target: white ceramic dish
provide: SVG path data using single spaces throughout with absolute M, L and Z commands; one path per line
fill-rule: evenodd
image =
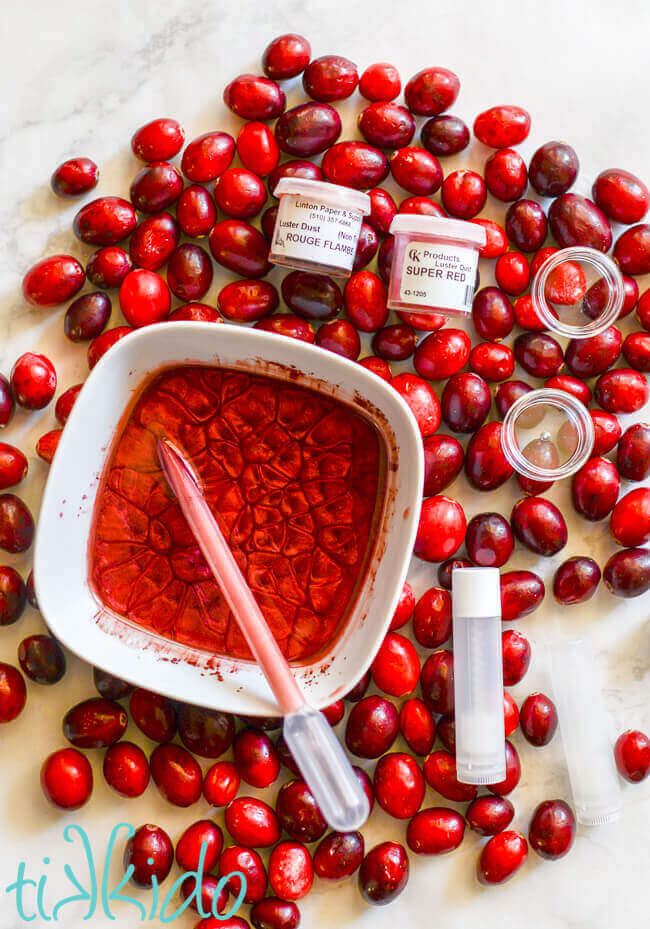
M 131 624 L 102 605 L 88 583 L 88 544 L 96 495 L 104 465 L 121 418 L 145 379 L 158 369 L 184 363 L 214 364 L 280 376 L 290 368 L 296 382 L 312 386 L 352 405 L 381 431 L 388 450 L 385 500 L 366 580 L 345 627 L 328 652 L 313 663 L 294 668 L 310 702 L 321 709 L 348 691 L 367 670 L 387 630 L 406 575 L 419 517 L 423 478 L 422 442 L 414 418 L 396 391 L 362 366 L 305 343 L 247 327 L 188 322 L 156 325 L 137 331 L 115 345 L 94 368 L 78 398 L 64 430 L 51 469 L 42 504 L 35 547 L 35 583 L 40 608 L 52 633 L 73 653 L 110 673 L 175 699 L 246 715 L 275 715 L 278 707 L 259 668 L 254 663 L 193 651 Z

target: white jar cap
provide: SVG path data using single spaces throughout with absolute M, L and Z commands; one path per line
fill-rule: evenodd
M 295 177 L 285 177 L 280 179 L 273 192 L 273 196 L 277 198 L 285 194 L 302 196 L 323 202 L 330 206 L 342 209 L 353 210 L 365 215 L 370 214 L 371 204 L 370 197 L 361 191 L 351 188 L 327 182 Z
M 452 573 L 452 607 L 454 616 L 469 618 L 484 618 L 501 616 L 500 575 L 498 568 L 484 567 L 470 567 L 468 568 L 453 568 Z
M 398 213 L 394 216 L 389 230 L 391 234 L 422 234 L 469 242 L 481 247 L 485 246 L 487 239 L 487 234 L 485 228 L 479 224 L 461 220 L 417 214 Z

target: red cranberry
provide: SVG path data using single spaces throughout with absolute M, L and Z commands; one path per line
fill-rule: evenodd
M 622 343 L 621 331 L 612 325 L 600 334 L 583 340 L 572 340 L 568 343 L 565 354 L 565 360 L 568 367 L 574 375 L 583 379 L 602 374 L 615 363 L 621 353 Z
M 506 295 L 496 287 L 486 287 L 475 294 L 472 310 L 472 320 L 476 331 L 481 338 L 488 341 L 494 341 L 505 338 L 512 330 L 515 320 L 513 308 Z
M 271 854 L 268 866 L 269 883 L 274 893 L 282 899 L 293 902 L 305 896 L 311 889 L 314 877 L 312 860 L 308 851 L 301 843 L 290 841 L 284 841 L 276 845 Z
M 386 754 L 378 761 L 374 775 L 374 787 L 377 803 L 390 815 L 399 819 L 411 818 L 419 809 L 424 798 L 426 786 L 422 773 L 416 761 L 408 754 L 396 752 Z
M 505 736 L 508 737 L 515 732 L 519 725 L 519 710 L 516 703 L 509 693 L 504 690 L 504 722 Z
M 156 746 L 150 758 L 151 775 L 162 796 L 174 805 L 181 807 L 188 807 L 197 801 L 201 795 L 202 789 L 202 775 L 201 768 L 191 754 L 178 745 L 168 743 Z
M 646 548 L 628 548 L 611 556 L 607 562 L 603 571 L 603 579 L 606 587 L 614 596 L 629 598 L 640 596 L 650 590 L 650 554 Z
M 399 73 L 395 67 L 388 63 L 383 62 L 373 64 L 367 67 L 361 76 L 359 84 L 359 91 L 364 98 L 371 101 L 389 101 L 397 97 L 401 89 L 401 82 Z
M 566 544 L 568 533 L 564 517 L 558 508 L 550 501 L 541 497 L 531 496 L 523 498 L 514 506 L 511 516 L 511 523 L 513 531 L 518 540 L 532 551 L 540 555 L 549 556 L 553 555 L 560 551 Z
M 427 756 L 424 762 L 424 775 L 429 785 L 446 799 L 455 802 L 471 801 L 476 797 L 477 787 L 473 785 L 468 785 L 458 781 L 456 769 L 456 761 L 453 755 L 446 751 L 436 751 Z
M 616 503 L 620 487 L 620 479 L 615 465 L 605 458 L 597 457 L 589 460 L 573 477 L 572 488 L 572 497 L 574 507 L 579 514 L 592 521 L 597 521 L 602 519 L 610 513 Z
M 204 758 L 217 758 L 231 746 L 234 736 L 234 722 L 231 715 L 215 710 L 211 710 L 187 704 L 181 704 L 178 713 L 178 732 L 182 742 L 189 751 Z
M 528 287 L 530 280 L 530 268 L 524 255 L 519 252 L 509 252 L 500 256 L 497 260 L 494 273 L 498 286 L 508 294 L 514 296 L 520 295 Z
M 409 698 L 402 706 L 400 713 L 400 731 L 409 748 L 418 755 L 427 755 L 431 750 L 435 741 L 436 729 L 434 717 L 423 701 L 417 698 Z
M 414 549 L 416 555 L 426 561 L 440 562 L 452 556 L 459 548 L 465 536 L 466 521 L 462 506 L 456 501 L 446 496 L 436 495 L 423 501 Z
M 404 361 L 413 354 L 416 344 L 416 334 L 412 327 L 404 322 L 388 326 L 384 326 L 376 332 L 372 340 L 372 347 L 374 352 L 383 359 L 393 361 Z
M 227 806 L 235 797 L 238 791 L 240 783 L 240 778 L 235 766 L 232 762 L 222 761 L 211 766 L 205 775 L 203 789 L 205 799 L 211 806 L 220 807 Z
M 503 484 L 512 475 L 513 470 L 507 461 L 503 453 L 501 443 L 501 423 L 491 422 L 483 425 L 472 437 L 467 447 L 465 459 L 465 470 L 468 480 L 476 489 L 486 491 L 495 489 Z
M 648 400 L 649 393 L 647 381 L 644 375 L 632 369 L 620 368 L 601 375 L 596 384 L 594 395 L 596 402 L 606 411 L 612 413 L 629 413 L 634 412 L 642 408 Z
M 342 720 L 345 713 L 345 708 L 342 698 L 334 702 L 321 710 L 329 724 L 333 727 L 337 725 Z
M 486 382 L 476 374 L 463 372 L 452 375 L 446 385 L 441 398 L 441 411 L 443 420 L 453 431 L 462 433 L 475 432 L 483 423 L 489 411 L 491 404 L 491 396 Z
M 473 831 L 483 836 L 494 836 L 504 831 L 512 821 L 515 811 L 513 806 L 507 799 L 496 796 L 481 796 L 472 801 L 465 814 L 468 824 Z
M 235 142 L 229 134 L 224 132 L 208 132 L 196 138 L 188 144 L 183 154 L 181 165 L 182 172 L 193 183 L 202 184 L 215 180 L 232 162 L 235 152 Z
M 40 777 L 42 790 L 47 800 L 58 808 L 71 811 L 76 810 L 83 806 L 89 799 L 93 788 L 93 776 L 91 767 L 87 759 L 77 750 L 73 748 L 57 750 L 47 758 L 41 769 Z
M 184 243 L 174 250 L 169 259 L 167 270 L 167 282 L 170 289 L 179 299 L 186 301 L 198 300 L 206 294 L 212 282 L 213 272 L 211 259 L 203 248 L 195 244 Z
M 195 877 L 189 877 L 184 880 L 181 886 L 181 896 L 184 901 L 190 901 L 187 905 L 195 911 L 199 913 L 199 903 L 202 911 L 214 914 L 221 914 L 225 911 L 229 893 L 228 888 L 211 875 L 203 874 L 198 884 Z M 227 924 L 219 921 L 218 926 L 227 926 Z
M 357 360 L 361 348 L 359 336 L 356 330 L 348 320 L 338 319 L 324 324 L 318 329 L 315 339 L 316 344 L 323 348 L 336 353 L 351 360 Z
M 407 843 L 410 849 L 417 854 L 442 854 L 453 850 L 461 844 L 464 834 L 465 822 L 462 816 L 455 811 L 444 807 L 436 807 L 423 810 L 416 814 L 407 826 Z
M 455 721 L 453 715 L 447 714 L 438 717 L 436 733 L 445 750 L 454 755 L 456 750 Z
M 205 188 L 198 184 L 193 184 L 183 190 L 176 204 L 176 217 L 179 225 L 184 234 L 192 238 L 198 238 L 209 234 L 217 219 L 217 211 L 213 199 Z
M 133 690 L 133 686 L 129 683 L 111 675 L 96 667 L 93 670 L 93 678 L 94 684 L 99 694 L 103 697 L 108 700 L 116 701 L 128 696 Z
M 520 365 L 531 375 L 540 378 L 546 378 L 556 375 L 564 364 L 564 359 L 561 346 L 555 339 L 544 333 L 527 332 L 520 335 L 514 341 L 514 354 Z
M 314 842 L 321 838 L 327 830 L 327 824 L 307 784 L 301 780 L 293 780 L 285 784 L 280 791 L 276 803 L 276 809 L 281 825 L 291 838 L 306 843 Z
M 307 39 L 295 33 L 288 33 L 273 39 L 266 48 L 262 57 L 262 64 L 265 75 L 273 80 L 282 80 L 297 76 L 303 71 L 309 62 L 311 54 L 311 46 Z
M 397 211 L 395 203 L 393 199 L 389 193 L 381 188 L 374 188 L 368 192 L 371 202 L 371 212 L 365 218 L 365 222 L 375 230 L 378 235 L 386 236 L 389 232 L 390 225 Z
M 22 481 L 26 475 L 28 470 L 28 463 L 26 458 L 20 450 L 9 444 L 0 442 L 0 489 L 5 489 L 14 486 Z
M 59 165 L 52 175 L 50 183 L 54 193 L 61 197 L 72 197 L 82 195 L 95 187 L 99 179 L 99 170 L 96 164 L 91 159 L 84 157 L 76 157 L 68 160 Z
M 264 864 L 259 854 L 255 850 L 237 845 L 226 848 L 219 859 L 219 873 L 222 878 L 232 873 L 226 884 L 226 888 L 234 894 L 239 894 L 241 878 L 232 872 L 240 872 L 246 879 L 246 889 L 243 902 L 256 904 L 264 898 L 267 890 L 268 880 Z
M 255 904 L 250 913 L 250 918 L 255 929 L 297 929 L 300 923 L 300 913 L 295 903 L 282 900 L 275 897 L 268 897 Z
M 436 714 L 449 714 L 453 712 L 454 702 L 454 682 L 453 653 L 447 650 L 440 649 L 429 656 L 422 667 L 420 682 L 423 699 L 428 707 Z
M 505 779 L 497 784 L 488 785 L 488 789 L 493 793 L 499 796 L 504 796 L 511 792 L 517 785 L 520 779 L 521 773 L 521 766 L 518 754 L 516 750 L 510 741 L 506 739 L 505 743 L 506 767 L 506 774 Z
M 449 558 L 439 565 L 438 572 L 438 582 L 440 586 L 451 592 L 452 582 L 452 572 L 457 568 L 473 567 L 472 562 L 465 558 Z
M 645 332 L 635 332 L 627 335 L 623 345 L 622 352 L 625 359 L 632 369 L 642 372 L 646 372 L 650 371 L 650 334 Z
M 165 697 L 138 687 L 131 695 L 129 710 L 135 724 L 144 734 L 155 742 L 161 743 L 170 742 L 176 732 L 177 726 L 177 719 L 175 705 Z
M 20 644 L 18 651 L 18 658 L 21 668 L 27 677 L 36 683 L 44 685 L 51 685 L 57 683 L 64 676 L 66 669 L 66 661 L 63 651 L 55 639 L 47 635 L 33 635 L 24 639 Z
M 46 356 L 30 352 L 26 352 L 18 358 L 13 367 L 10 378 L 12 392 L 17 403 L 25 408 L 33 410 L 41 409 L 48 405 L 52 398 L 56 389 L 57 379 L 56 372 L 53 365 Z
M 446 213 L 437 203 L 425 196 L 420 196 L 414 195 L 404 199 L 399 206 L 398 212 L 402 214 L 421 215 L 439 217 L 445 217 Z M 435 326 L 434 329 L 442 328 L 440 326 Z M 443 324 L 447 320 L 443 318 Z
M 474 171 L 462 169 L 453 172 L 446 177 L 442 185 L 442 201 L 445 208 L 451 216 L 467 220 L 476 216 L 484 207 L 487 195 L 486 185 L 482 177 Z
M 499 416 L 504 417 L 512 404 L 521 396 L 533 389 L 523 381 L 513 380 L 501 384 L 497 390 L 495 396 L 495 403 Z
M 635 547 L 645 544 L 650 538 L 650 488 L 643 487 L 632 490 L 623 496 L 616 504 L 612 512 L 610 522 L 610 531 L 615 540 L 620 544 L 627 547 Z
M 359 887 L 362 895 L 367 902 L 376 905 L 385 905 L 395 900 L 404 889 L 408 880 L 409 872 L 409 865 L 407 853 L 400 843 L 387 841 L 373 847 L 364 858 L 359 871 Z
M 472 372 L 487 381 L 492 382 L 502 381 L 512 376 L 515 365 L 515 356 L 509 347 L 497 342 L 481 342 L 472 349 L 469 358 L 469 366 Z
M 21 553 L 29 549 L 33 540 L 35 528 L 32 515 L 25 503 L 13 493 L 0 494 L 0 548 L 13 554 Z
M 528 852 L 526 840 L 520 833 L 513 831 L 503 831 L 492 837 L 482 849 L 477 867 L 477 875 L 480 882 L 484 884 L 501 884 L 512 878 L 516 872 L 525 862 Z
M 636 423 L 629 427 L 620 439 L 617 451 L 617 465 L 620 476 L 628 480 L 640 481 L 650 476 L 650 425 L 646 423 Z M 604 412 L 602 416 L 608 416 Z
M 411 587 L 408 582 L 404 582 L 397 605 L 392 618 L 389 630 L 393 631 L 402 627 L 408 622 L 412 615 L 415 607 L 415 598 Z
M 387 176 L 389 172 L 389 164 L 387 158 L 379 149 L 361 142 L 348 141 L 334 144 L 326 153 L 323 159 L 322 168 L 325 179 L 333 183 L 362 190 L 378 186 Z
M 528 696 L 520 708 L 520 726 L 525 737 L 530 744 L 538 747 L 548 744 L 552 739 L 557 727 L 558 717 L 555 706 L 548 696 L 540 693 L 535 693 Z
M 639 224 L 625 231 L 616 242 L 614 249 L 614 258 L 618 263 L 622 272 L 629 275 L 641 275 L 650 273 L 650 224 Z
M 547 219 L 542 207 L 535 201 L 524 199 L 510 205 L 506 215 L 506 232 L 510 240 L 516 248 L 523 252 L 530 253 L 538 250 L 544 243 L 547 233 Z
M 609 169 L 600 173 L 593 184 L 592 193 L 595 202 L 609 219 L 626 224 L 631 224 L 640 222 L 647 212 L 650 205 L 650 192 L 645 184 L 637 177 L 629 172 L 618 169 Z
M 612 233 L 610 223 L 602 211 L 590 200 L 577 194 L 565 193 L 556 199 L 552 204 L 549 211 L 549 221 L 552 234 L 561 247 L 577 245 L 587 246 L 606 253 L 612 245 Z
M 27 598 L 25 585 L 19 573 L 13 568 L 9 566 L 0 566 L 0 626 L 8 626 L 16 622 L 22 614 Z M 31 637 L 39 640 L 41 637 Z M 30 642 L 26 638 L 25 643 Z M 47 639 L 46 635 L 41 638 Z
M 89 259 L 86 269 L 88 281 L 101 289 L 108 289 L 119 286 L 132 268 L 132 263 L 128 254 L 121 247 L 114 245 L 110 245 L 99 249 Z
M 379 246 L 379 242 L 377 234 L 371 226 L 364 222 L 361 226 L 353 264 L 353 271 L 356 272 L 367 266 L 372 260 L 377 252 Z
M 413 137 L 415 130 L 415 120 L 408 110 L 404 106 L 394 103 L 385 101 L 373 102 L 360 113 L 358 120 L 358 127 L 365 140 L 372 145 L 382 148 L 398 149 L 409 144 Z
M 353 764 L 353 769 L 358 781 L 368 800 L 370 813 L 372 811 L 374 804 L 374 793 L 372 783 L 367 773 L 361 768 Z
M 436 157 L 445 157 L 460 153 L 469 145 L 470 139 L 469 129 L 460 118 L 449 115 L 439 115 L 431 118 L 423 126 L 421 132 L 422 145 Z
M 583 299 L 582 308 L 585 314 L 595 320 L 602 315 L 608 303 L 610 291 L 610 287 L 606 278 L 600 277 L 588 289 Z M 623 318 L 630 314 L 637 304 L 639 293 L 638 285 L 635 280 L 627 275 L 623 275 L 624 293 L 623 305 L 619 311 L 618 318 Z
M 429 435 L 423 441 L 425 475 L 423 491 L 425 496 L 431 496 L 441 493 L 459 474 L 463 466 L 464 454 L 462 447 L 457 439 L 444 435 Z
M 158 274 L 144 269 L 136 269 L 128 274 L 121 285 L 119 294 L 120 306 L 127 321 L 132 327 L 137 328 L 164 320 L 169 314 L 171 300 L 169 290 L 166 284 Z
M 93 293 L 85 294 L 78 298 L 71 304 L 66 312 L 64 320 L 64 330 L 67 337 L 73 342 L 86 341 L 96 338 L 104 329 L 110 317 L 111 311 L 111 300 L 103 293 L 99 291 Z
M 472 224 L 479 225 L 486 230 L 486 244 L 479 249 L 479 255 L 483 258 L 498 258 L 503 255 L 508 251 L 508 241 L 503 227 L 494 221 L 481 218 L 476 218 L 471 220 Z
M 168 118 L 160 118 L 152 121 L 139 128 L 133 136 L 131 142 L 132 151 L 141 161 L 150 162 L 167 160 L 175 156 L 181 150 L 184 140 L 184 131 L 176 120 Z
M 582 402 L 586 407 L 591 402 L 592 394 L 589 386 L 580 379 L 565 374 L 561 374 L 548 378 L 545 382 L 544 387 L 563 391 L 570 394 L 574 397 Z
M 534 154 L 531 160 L 529 170 L 529 177 L 531 184 L 538 194 L 547 197 L 558 197 L 567 192 L 574 182 L 577 176 L 579 168 L 578 158 L 573 148 L 566 143 L 553 141 L 542 145 Z
M 289 109 L 279 119 L 275 128 L 275 135 L 279 148 L 287 154 L 303 158 L 308 158 L 325 151 L 333 145 L 340 135 L 342 126 L 340 116 L 334 108 L 325 103 L 309 102 Z M 280 176 L 273 173 L 269 183 L 269 189 L 273 192 Z
M 545 594 L 545 587 L 541 579 L 531 571 L 512 571 L 502 574 L 500 580 L 502 616 L 503 621 L 511 621 L 531 613 L 541 604 Z
M 130 189 L 130 198 L 135 207 L 143 213 L 154 213 L 168 208 L 177 200 L 183 188 L 183 182 L 180 174 L 172 165 L 163 161 L 155 161 L 141 169 L 133 180 Z
M 493 107 L 479 114 L 475 119 L 473 128 L 475 136 L 484 144 L 497 149 L 506 148 L 520 143 L 526 139 L 530 130 L 530 116 L 527 111 L 519 107 L 510 105 Z
M 560 565 L 555 574 L 553 589 L 555 598 L 564 605 L 570 605 L 585 602 L 590 599 L 595 593 L 601 578 L 600 568 L 593 559 L 582 556 L 576 556 L 568 559 Z
M 358 832 L 352 832 L 344 833 L 332 832 L 321 841 L 315 851 L 313 858 L 314 872 L 322 879 L 330 881 L 340 881 L 353 875 L 360 867 L 364 854 L 364 843 L 363 836 Z
M 527 183 L 527 169 L 523 159 L 519 153 L 509 148 L 496 150 L 486 161 L 484 169 L 485 182 L 490 193 L 498 199 L 506 202 L 518 200 L 526 189 Z
M 239 322 L 247 322 L 259 320 L 270 315 L 278 307 L 279 299 L 275 286 L 265 281 L 254 281 L 242 280 L 232 282 L 223 287 L 218 296 L 218 302 L 219 310 L 226 319 Z
M 414 366 L 419 375 L 429 380 L 440 380 L 448 378 L 459 371 L 466 363 L 469 357 L 471 346 L 470 339 L 464 331 L 459 329 L 445 329 L 438 332 L 433 332 L 418 345 L 414 360 Z
M 261 278 L 271 269 L 268 259 L 268 245 L 262 233 L 244 221 L 233 219 L 227 219 L 216 223 L 210 233 L 209 244 L 213 256 L 218 263 L 229 270 L 246 278 Z
M 262 319 L 255 323 L 254 328 L 270 331 L 282 336 L 290 338 L 294 338 L 312 344 L 315 340 L 315 333 L 310 323 L 292 314 L 276 314 L 269 317 Z
M 63 732 L 66 738 L 77 748 L 98 748 L 110 746 L 119 741 L 125 733 L 128 722 L 127 712 L 116 702 L 97 697 L 86 700 L 78 704 L 68 711 L 63 721 Z
M 347 720 L 345 737 L 346 745 L 350 752 L 362 758 L 378 758 L 389 750 L 398 734 L 399 724 L 399 714 L 393 703 L 379 696 L 372 696 L 361 699 L 353 708 Z
M 102 197 L 90 202 L 82 207 L 75 216 L 73 223 L 73 229 L 76 236 L 83 241 L 90 244 L 106 246 L 113 246 L 130 235 L 137 223 L 136 213 L 132 204 L 120 197 Z
M 248 122 L 241 129 L 237 138 L 237 150 L 244 167 L 259 177 L 264 177 L 270 174 L 277 166 L 280 154 L 277 142 L 271 130 L 263 122 Z
M 389 282 L 393 257 L 394 247 L 394 236 L 389 236 L 381 244 L 378 255 L 378 271 L 385 283 Z
M 613 450 L 621 438 L 622 428 L 616 416 L 599 410 L 589 410 L 594 425 L 595 439 L 592 454 L 595 456 L 602 456 Z M 617 462 L 622 475 L 631 479 L 628 475 L 623 475 L 622 462 Z
M 616 765 L 621 776 L 631 783 L 637 783 L 645 779 L 650 771 L 650 739 L 642 732 L 638 730 L 627 730 L 619 736 L 615 744 L 614 751 Z
M 504 630 L 502 634 L 503 680 L 504 686 L 513 686 L 523 679 L 529 666 L 531 655 L 531 648 L 527 639 L 520 633 L 515 630 Z
M 416 650 L 410 641 L 400 634 L 390 631 L 386 636 L 371 666 L 373 680 L 378 689 L 384 693 L 393 696 L 403 696 L 412 692 L 417 685 L 420 671 L 419 659 Z
M 262 788 L 267 787 L 275 781 L 279 773 L 280 763 L 273 744 L 266 734 L 260 730 L 251 728 L 241 730 L 237 735 L 234 744 L 234 760 L 239 774 L 244 782 L 254 787 Z
M 214 196 L 217 206 L 228 216 L 240 219 L 247 219 L 251 218 L 259 213 L 266 199 L 266 190 L 262 181 L 250 171 L 238 168 L 229 168 L 217 178 L 214 187 Z
M 85 280 L 85 272 L 83 267 L 77 259 L 69 255 L 60 254 L 42 259 L 29 269 L 23 278 L 22 289 L 23 295 L 27 302 L 35 306 L 46 307 L 55 306 L 65 302 L 73 297 L 83 285 Z
M 130 881 L 135 885 L 141 887 L 152 887 L 155 878 L 158 884 L 163 882 L 170 872 L 174 859 L 174 852 L 172 843 L 166 832 L 158 826 L 148 824 L 140 827 L 128 841 L 125 848 L 123 865 L 126 870 L 132 865 L 133 871 Z
M 194 929 L 249 929 L 249 924 L 242 917 L 234 916 L 224 919 L 221 917 L 208 916 L 200 921 Z
M 304 70 L 302 79 L 303 87 L 308 96 L 317 101 L 329 103 L 345 99 L 353 93 L 359 82 L 359 77 L 356 65 L 348 59 L 334 55 L 327 55 L 310 61 Z
M 18 669 L 4 662 L 0 662 L 0 724 L 11 722 L 21 714 L 26 702 L 26 688 L 24 680 Z
M 417 72 L 409 81 L 404 90 L 404 95 L 407 106 L 413 114 L 424 116 L 435 116 L 440 114 L 450 107 L 457 99 L 460 89 L 460 81 L 454 73 L 447 69 L 439 67 L 430 67 Z
M 443 178 L 442 169 L 436 157 L 425 149 L 414 147 L 401 147 L 391 156 L 391 172 L 394 179 L 402 188 L 417 196 L 427 196 L 432 194 L 440 188 Z
M 268 242 L 271 242 L 274 234 L 275 225 L 279 211 L 279 207 L 277 205 L 267 208 L 263 213 L 260 221 L 262 231 Z
M 436 649 L 450 638 L 452 629 L 451 596 L 449 592 L 441 587 L 432 587 L 423 594 L 416 605 L 413 618 L 413 629 L 416 640 L 426 648 Z
M 567 854 L 574 842 L 576 831 L 576 825 L 573 810 L 562 800 L 551 800 L 539 804 L 533 814 L 529 829 L 529 841 L 531 846 L 542 858 L 553 860 L 560 858 Z
M 5 376 L 0 374 L 0 428 L 7 426 L 13 415 L 15 406 L 9 381 Z
M 244 74 L 239 76 L 227 85 L 223 94 L 223 99 L 226 105 L 237 115 L 246 120 L 259 120 L 266 121 L 280 116 L 284 109 L 286 101 L 285 94 L 275 82 L 267 78 L 250 74 Z
M 215 868 L 219 860 L 223 843 L 222 830 L 210 820 L 200 820 L 187 827 L 177 842 L 175 855 L 178 866 L 184 871 L 195 871 L 199 869 L 202 850 L 204 856 L 202 873 L 210 872 Z
M 306 319 L 321 320 L 330 320 L 337 316 L 343 304 L 343 297 L 340 289 L 333 279 L 323 274 L 301 271 L 294 271 L 285 276 L 281 285 L 283 299 L 291 311 Z
M 216 309 L 206 304 L 197 302 L 190 302 L 178 308 L 171 313 L 168 318 L 168 322 L 189 321 L 217 323 L 221 323 L 223 320 Z
M 141 796 L 148 785 L 150 777 L 149 767 L 146 756 L 138 746 L 130 742 L 118 742 L 110 747 L 105 754 L 103 764 L 103 773 L 107 784 L 111 787 L 121 796 L 127 798 L 135 798 Z
M 421 435 L 425 438 L 435 432 L 440 424 L 441 417 L 440 406 L 437 396 L 429 385 L 421 378 L 406 372 L 393 377 L 391 384 L 397 391 L 410 408 L 418 424 Z
M 500 567 L 507 562 L 514 548 L 514 538 L 508 521 L 497 513 L 484 513 L 476 516 L 468 523 L 466 538 L 466 545 L 469 557 L 475 565 L 487 567 Z

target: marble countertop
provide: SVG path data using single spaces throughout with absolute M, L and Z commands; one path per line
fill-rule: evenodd
M 6 373 L 24 350 L 45 351 L 56 363 L 61 390 L 86 376 L 85 350 L 63 338 L 60 310 L 29 308 L 19 295 L 23 272 L 42 255 L 70 250 L 83 259 L 92 250 L 75 241 L 69 226 L 78 205 L 59 202 L 47 186 L 52 169 L 67 157 L 85 154 L 99 162 L 102 178 L 95 194 L 126 194 L 137 165 L 128 145 L 134 128 L 157 116 L 174 116 L 184 124 L 187 139 L 213 128 L 236 129 L 236 121 L 221 102 L 222 87 L 236 74 L 258 70 L 260 53 L 271 38 L 286 31 L 299 31 L 310 38 L 314 54 L 341 53 L 365 66 L 376 60 L 392 60 L 404 78 L 427 64 L 447 65 L 459 74 L 463 90 L 454 111 L 470 122 L 478 111 L 496 103 L 518 103 L 530 109 L 534 129 L 521 151 L 526 156 L 548 139 L 567 139 L 581 155 L 581 174 L 575 190 L 588 194 L 593 176 L 607 167 L 622 167 L 648 177 L 650 142 L 647 83 L 641 74 L 650 28 L 650 8 L 638 0 L 622 6 L 558 0 L 436 5 L 420 0 L 401 5 L 385 0 L 366 5 L 316 0 L 275 5 L 246 0 L 233 4 L 192 0 L 117 0 L 103 7 L 66 0 L 28 0 L 5 5 L 1 21 L 0 237 L 0 370 Z M 624 815 L 617 825 L 580 829 L 574 849 L 564 861 L 544 862 L 532 852 L 521 873 L 506 887 L 480 888 L 473 875 L 481 841 L 469 832 L 461 848 L 448 857 L 412 860 L 409 886 L 396 903 L 383 909 L 366 907 L 353 880 L 330 888 L 319 884 L 301 906 L 303 927 L 314 929 L 336 926 L 383 929 L 397 923 L 415 927 L 519 929 L 524 922 L 539 929 L 617 929 L 647 922 L 650 860 L 650 781 L 624 790 Z M 38 785 L 38 770 L 45 755 L 64 744 L 59 725 L 65 709 L 94 693 L 90 668 L 70 655 L 68 676 L 52 690 L 30 684 L 28 704 L 20 720 L 2 729 L 0 749 L 0 927 L 16 929 L 24 924 L 6 890 L 23 860 L 32 879 L 47 874 L 46 906 L 73 892 L 62 872 L 69 862 L 83 881 L 83 855 L 78 842 L 66 844 L 62 830 L 72 821 L 84 827 L 101 869 L 110 831 L 118 822 L 158 822 L 176 839 L 186 824 L 211 812 L 205 804 L 186 812 L 170 807 L 153 788 L 131 806 L 108 791 L 95 759 L 96 787 L 91 803 L 72 817 L 61 816 L 46 805 Z M 512 690 L 517 701 L 549 684 L 543 645 L 556 627 L 588 639 L 597 653 L 613 735 L 625 728 L 650 729 L 650 597 L 620 602 L 601 590 L 591 602 L 559 613 L 551 597 L 519 626 L 533 642 L 533 663 L 524 681 Z M 516 735 L 524 773 L 513 799 L 517 810 L 514 827 L 526 832 L 532 810 L 541 800 L 570 795 L 559 738 L 545 749 L 534 749 Z M 589 524 L 572 515 L 567 485 L 554 487 L 549 494 L 567 513 L 571 538 L 562 554 L 537 566 L 548 583 L 557 564 L 572 554 L 590 554 L 602 564 L 614 549 L 605 524 Z M 54 426 L 52 409 L 35 415 L 18 414 L 6 437 L 30 454 L 30 476 L 20 492 L 37 513 L 47 468 L 33 453 L 36 437 Z M 471 492 L 463 476 L 450 489 L 464 503 L 468 517 L 486 509 L 509 510 L 518 493 L 514 482 L 486 498 Z M 29 608 L 19 623 L 0 634 L 0 660 L 16 662 L 16 648 L 24 636 L 44 629 L 38 614 Z M 367 847 L 388 838 L 403 839 L 405 827 L 377 810 L 365 831 Z M 98 929 L 138 925 L 137 911 L 125 904 L 115 907 L 116 923 L 99 909 L 88 923 Z M 435 567 L 414 561 L 410 579 L 417 596 L 435 582 Z M 60 912 L 59 924 L 78 927 L 88 905 L 72 903 Z M 535 557 L 518 549 L 508 567 L 535 567 Z M 221 269 L 206 300 L 211 303 L 227 277 Z M 28 555 L 7 560 L 26 574 L 32 564 Z M 359 104 L 357 99 L 344 104 L 349 128 Z M 467 164 L 481 164 L 486 150 L 467 155 Z M 189 929 L 197 922 L 186 914 L 174 924 Z M 113 860 L 110 877 L 118 879 L 119 863 Z

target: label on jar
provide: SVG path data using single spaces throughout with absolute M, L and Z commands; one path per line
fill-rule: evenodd
M 411 241 L 406 247 L 403 260 L 399 297 L 401 302 L 464 312 L 468 312 L 471 307 L 474 294 L 478 261 L 478 250 L 445 242 Z
M 352 269 L 362 221 L 361 213 L 331 206 L 302 196 L 285 194 L 281 198 L 271 248 L 271 255 L 308 261 L 348 270 Z

